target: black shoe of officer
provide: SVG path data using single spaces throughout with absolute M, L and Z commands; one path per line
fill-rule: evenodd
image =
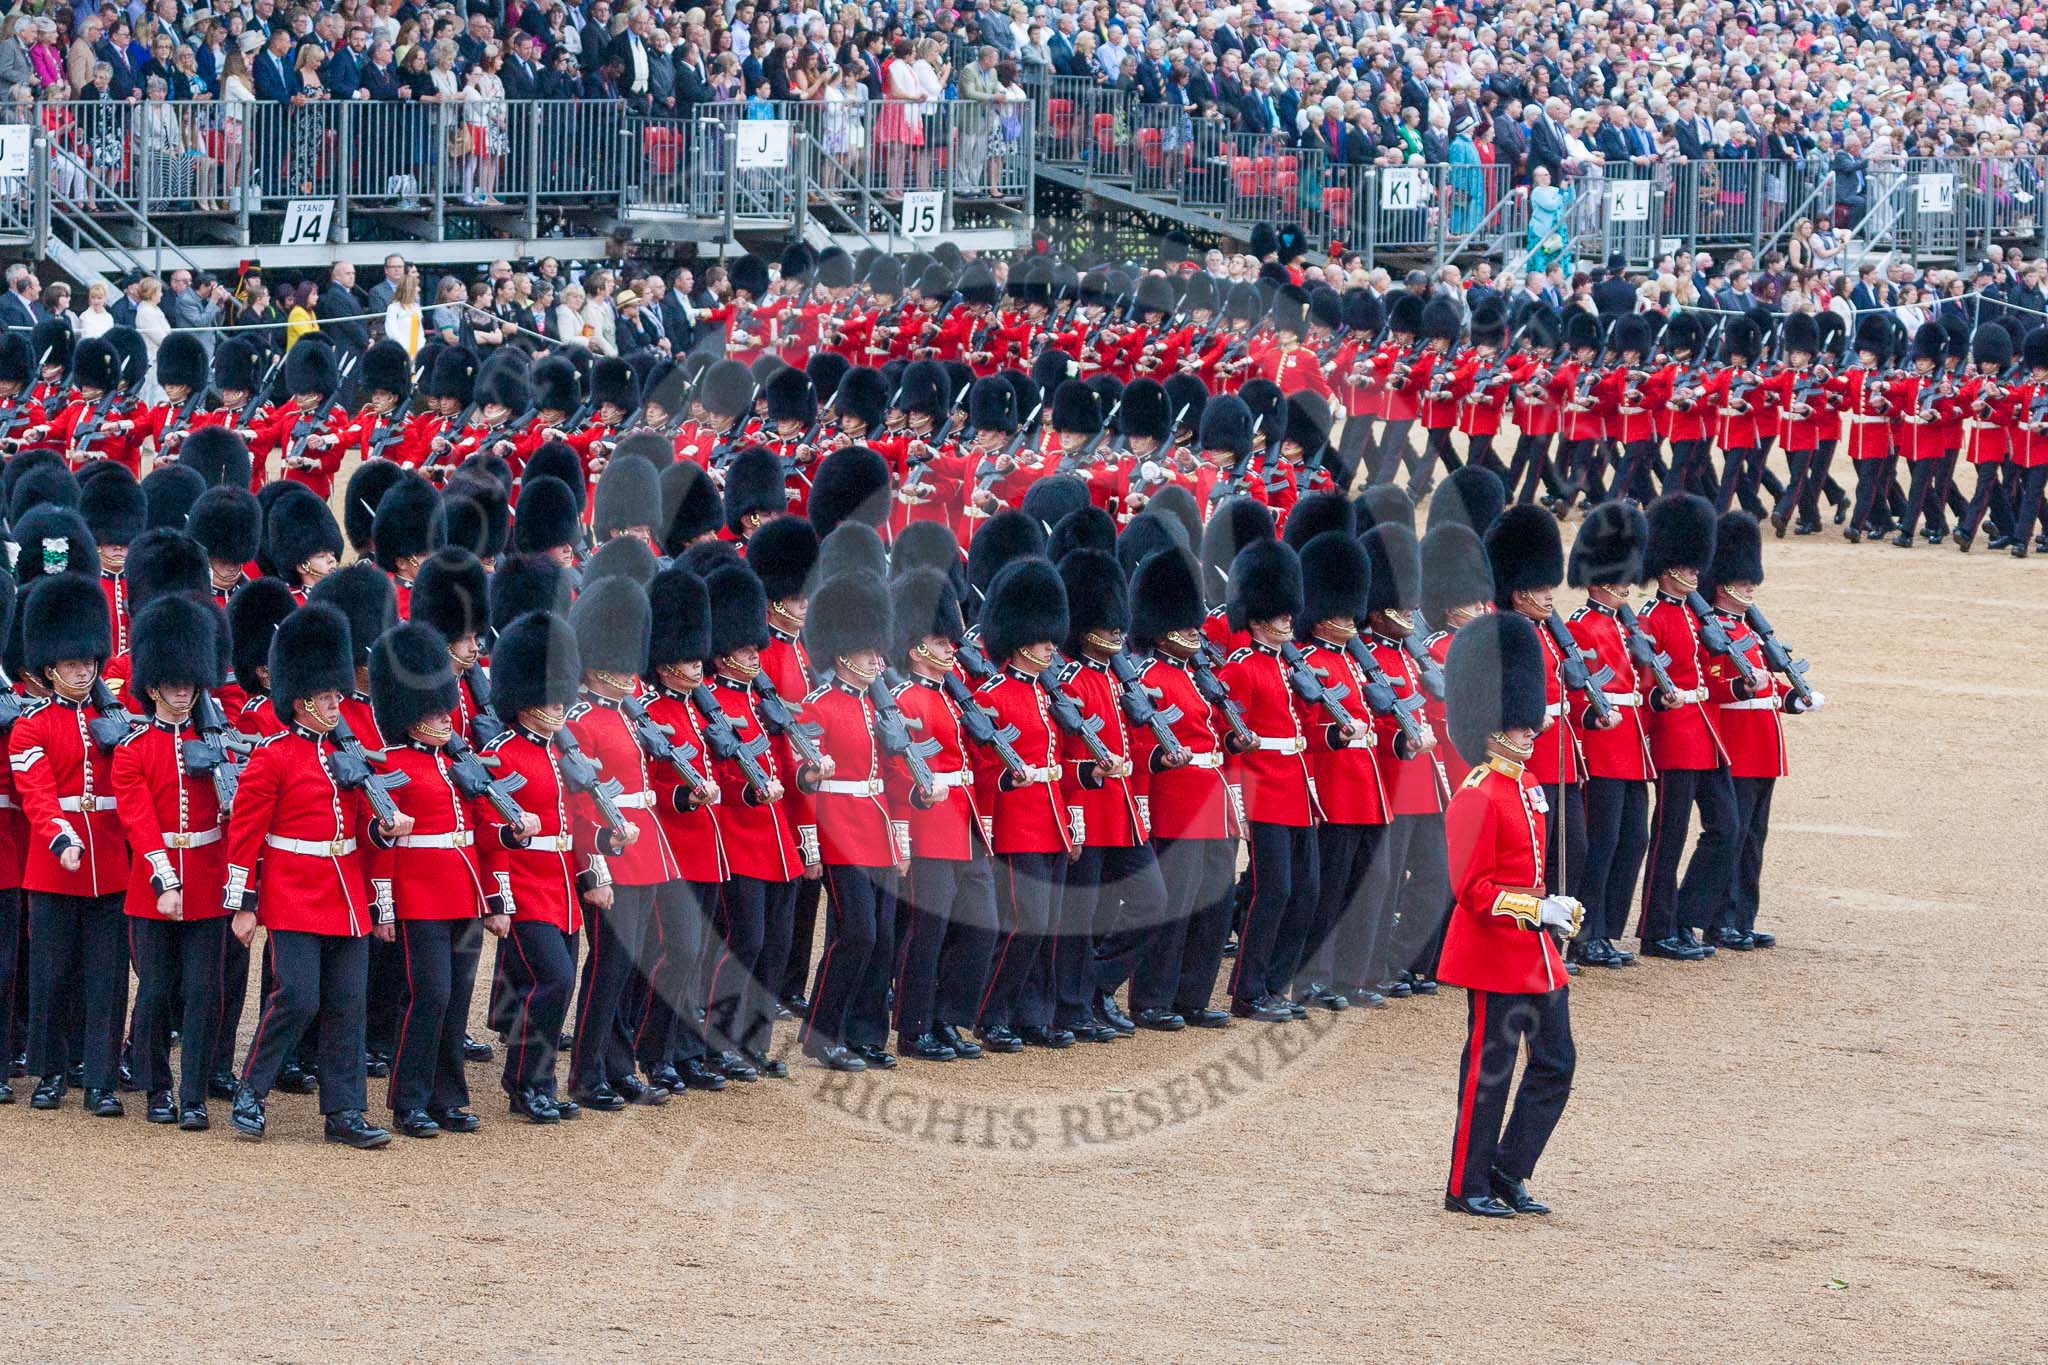
M 727 1088 L 729 1082 L 726 1076 L 700 1058 L 692 1058 L 683 1062 L 678 1070 L 682 1084 L 687 1088 L 708 1091 L 718 1091 Z
M 37 1110 L 55 1110 L 60 1108 L 68 1087 L 63 1074 L 42 1077 L 32 1094 L 30 1107 Z
M 802 1018 L 807 1016 L 810 1008 L 810 1003 L 807 998 L 800 994 L 782 997 L 778 1002 L 781 1008 L 789 1011 L 789 1017 Z
M 559 1124 L 560 1116 L 552 1099 L 530 1086 L 509 1097 L 509 1108 L 511 1113 L 525 1117 L 531 1122 L 538 1125 Z
M 68 1086 L 75 1088 L 82 1087 L 84 1082 L 83 1065 L 81 1063 L 70 1065 L 64 1074 L 64 1078 Z
M 1716 949 L 1712 944 L 1704 941 L 1699 931 L 1688 928 L 1682 928 L 1679 932 L 1681 938 L 1694 947 L 1700 949 L 1704 957 L 1712 958 L 1716 953 Z
M 1495 1167 L 1489 1173 L 1489 1184 L 1495 1197 L 1510 1207 L 1516 1214 L 1545 1215 L 1551 1211 L 1549 1206 L 1534 1198 L 1528 1190 L 1525 1182 L 1512 1179 Z
M 1750 935 L 1753 947 L 1761 949 L 1774 948 L 1777 942 L 1775 934 L 1767 931 L 1751 930 Z
M 839 1044 L 825 1043 L 804 1048 L 805 1055 L 826 1069 L 843 1072 L 858 1072 L 867 1070 L 867 1062 L 851 1050 Z
M 1096 1003 L 1096 1018 L 1123 1036 L 1128 1037 L 1135 1035 L 1137 1024 L 1120 1006 L 1112 994 L 1103 993 L 1098 995 Z
M 391 1060 L 387 1055 L 373 1051 L 366 1051 L 364 1055 L 364 1067 L 366 1078 L 387 1078 L 391 1073 Z
M 1185 1009 L 1177 1011 L 1188 1027 L 1207 1029 L 1222 1029 L 1229 1025 L 1230 1013 L 1225 1010 L 1204 1006 L 1196 1009 Z
M 357 1150 L 377 1149 L 388 1145 L 392 1136 L 388 1130 L 370 1124 L 361 1110 L 346 1110 L 326 1117 L 324 1137 L 327 1141 L 348 1146 Z
M 582 1108 L 600 1112 L 618 1112 L 626 1107 L 627 1101 L 621 1093 L 608 1084 L 600 1084 L 587 1090 L 572 1092 L 572 1098 Z
M 958 1055 L 953 1048 L 945 1044 L 935 1033 L 929 1032 L 923 1034 L 899 1036 L 898 1051 L 902 1056 L 922 1061 L 945 1062 L 956 1060 Z
M 582 1105 L 572 1099 L 564 1099 L 548 1091 L 543 1097 L 552 1101 L 561 1120 L 565 1122 L 579 1120 L 585 1115 Z
M 745 1082 L 754 1082 L 760 1079 L 759 1073 L 739 1051 L 729 1050 L 720 1054 L 715 1064 L 723 1075 L 730 1080 Z
M 125 1108 L 116 1091 L 87 1089 L 84 1096 L 84 1108 L 90 1116 L 106 1118 L 118 1118 L 124 1116 Z
M 1645 940 L 1641 949 L 1642 956 L 1681 961 L 1700 961 L 1706 956 L 1699 945 L 1690 942 L 1682 936 L 1674 935 L 1654 940 Z
M 681 1076 L 673 1065 L 664 1065 L 650 1070 L 647 1078 L 650 1084 L 673 1093 L 684 1089 L 685 1085 Z
M 1261 996 L 1254 999 L 1234 999 L 1230 1012 L 1236 1017 L 1271 1023 L 1288 1022 L 1293 1018 L 1292 1011 L 1285 1002 L 1271 996 Z
M 1016 1031 L 1023 1042 L 1030 1046 L 1058 1050 L 1072 1047 L 1076 1041 L 1076 1034 L 1063 1028 L 1046 1028 L 1035 1026 L 1026 1026 Z
M 977 1031 L 977 1038 L 982 1047 L 988 1052 L 1010 1054 L 1023 1052 L 1025 1045 L 1021 1035 L 1006 1025 L 992 1025 Z
M 267 1123 L 264 1102 L 248 1085 L 244 1084 L 237 1087 L 233 1100 L 231 1123 L 239 1137 L 249 1140 L 260 1140 L 264 1135 Z
M 0 1080 L 0 1107 L 13 1103 L 15 1097 L 12 1085 L 5 1080 Z
M 748 1050 L 742 1055 L 762 1079 L 786 1079 L 790 1073 L 787 1065 L 781 1060 L 753 1050 Z
M 230 1069 L 221 1069 L 213 1072 L 207 1083 L 208 1097 L 233 1100 L 237 1087 L 237 1079 Z
M 493 1059 L 494 1053 L 490 1045 L 465 1034 L 462 1046 L 464 1060 L 469 1063 L 486 1063 Z
M 6 1080 L 25 1078 L 28 1074 L 26 1054 L 25 1050 L 14 1053 L 8 1064 Z
M 949 1024 L 940 1024 L 935 1031 L 936 1036 L 941 1043 L 952 1050 L 959 1059 L 966 1060 L 978 1059 L 983 1056 L 984 1050 L 981 1045 L 964 1036 L 956 1026 Z
M 1893 545 L 1899 548 L 1913 548 L 1915 543 L 1909 533 L 1901 532 L 1890 541 Z
M 425 1109 L 410 1109 L 394 1114 L 393 1125 L 396 1131 L 402 1135 L 416 1139 L 431 1139 L 440 1136 L 441 1127 Z M 330 1118 L 329 1125 L 331 1134 L 333 1122 Z
M 1612 949 L 1602 939 L 1590 938 L 1581 942 L 1573 944 L 1567 960 L 1585 965 L 1602 966 L 1611 965 Z
M 1475 1196 L 1447 1195 L 1444 1204 L 1446 1211 L 1456 1212 L 1478 1217 L 1498 1219 L 1510 1219 L 1516 1216 L 1512 1207 L 1490 1194 Z
M 880 1045 L 870 1044 L 853 1045 L 851 1050 L 872 1069 L 888 1070 L 897 1068 L 898 1058 Z
M 464 1108 L 458 1107 L 442 1111 L 430 1110 L 429 1115 L 442 1130 L 447 1132 L 468 1134 L 476 1132 L 481 1126 L 479 1117 L 474 1113 Z
M 1187 1026 L 1187 1021 L 1180 1015 L 1170 1010 L 1161 1008 L 1148 1008 L 1140 1011 L 1135 1020 L 1137 1027 L 1157 1031 L 1172 1032 L 1184 1030 Z
M 1417 975 L 1411 971 L 1404 971 L 1399 979 L 1410 987 L 1411 995 L 1418 996 L 1432 996 L 1437 994 L 1439 987 L 1435 980 Z
M 185 1105 L 180 1109 L 178 1127 L 183 1131 L 207 1131 L 210 1127 L 210 1117 L 205 1104 Z
M 1633 965 L 1635 961 L 1635 955 L 1631 952 L 1622 948 L 1609 939 L 1602 939 L 1612 957 L 1607 965 L 1618 968 Z
M 1330 1012 L 1340 1012 L 1348 1008 L 1350 1003 L 1348 996 L 1328 986 L 1318 985 L 1311 987 L 1303 998 L 1297 1003 L 1323 1009 Z
M 174 1102 L 170 1091 L 166 1090 L 152 1091 L 148 1097 L 145 1114 L 146 1121 L 153 1124 L 172 1124 L 178 1122 L 178 1109 Z
M 311 1071 L 299 1065 L 289 1065 L 282 1069 L 274 1088 L 288 1094 L 310 1095 L 317 1091 L 317 1076 Z
M 1581 969 L 1578 963 L 1567 961 L 1565 964 L 1565 969 L 1568 977 L 1577 977 L 1580 973 Z
M 1732 926 L 1724 926 L 1714 931 L 1712 937 L 1713 944 L 1717 947 L 1737 951 L 1748 951 L 1755 947 L 1753 938 L 1748 934 Z
M 612 1086 L 615 1090 L 631 1103 L 650 1107 L 664 1105 L 670 1102 L 670 1094 L 666 1089 L 648 1084 L 635 1074 L 629 1073 Z
M 1403 999 L 1411 997 L 1414 992 L 1411 984 L 1405 980 L 1396 979 L 1378 983 L 1374 988 L 1388 999 Z

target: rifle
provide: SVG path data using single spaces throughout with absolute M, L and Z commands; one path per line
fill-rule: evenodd
M 1325 684 L 1318 673 L 1292 641 L 1286 641 L 1280 646 L 1279 655 L 1286 667 L 1290 687 L 1303 702 L 1322 709 L 1330 723 L 1341 729 L 1355 728 L 1357 723 L 1342 704 L 1342 699 L 1350 694 L 1350 689 L 1342 684 Z
M 963 668 L 977 681 L 984 681 L 997 675 L 999 671 L 980 646 L 977 640 L 973 638 L 974 632 L 970 630 L 968 638 L 964 639 L 956 651 L 956 657 Z
M 949 672 L 942 676 L 942 683 L 948 696 L 961 711 L 963 732 L 969 740 L 993 749 L 1004 766 L 1014 779 L 1022 781 L 1029 779 L 1030 770 L 1012 746 L 1021 733 L 1016 727 L 1005 725 L 998 729 L 991 714 L 976 701 L 967 685 L 956 674 Z
M 1783 644 L 1760 608 L 1751 603 L 1746 607 L 1744 619 L 1761 642 L 1765 661 L 1770 670 L 1784 677 L 1791 690 L 1793 705 L 1786 707 L 1796 714 L 1812 709 L 1816 697 L 1804 678 L 1808 668 L 1806 661 L 1794 658 L 1788 647 Z
M 1398 642 L 1402 649 L 1416 666 L 1420 675 L 1423 689 L 1430 699 L 1440 702 L 1444 700 L 1445 681 L 1442 667 L 1428 651 L 1421 639 L 1412 631 Z
M 1366 680 L 1362 698 L 1372 713 L 1392 718 L 1397 726 L 1396 753 L 1400 759 L 1413 759 L 1424 751 L 1422 724 L 1414 717 L 1425 705 L 1420 688 L 1404 696 L 1396 693 L 1391 681 L 1362 637 L 1354 635 L 1345 643 L 1345 650 Z
M 486 798 L 505 824 L 517 828 L 527 814 L 512 796 L 525 784 L 525 776 L 515 773 L 493 780 L 488 769 L 493 762 L 479 755 L 458 728 L 443 747 L 450 761 L 450 776 L 458 792 L 467 799 Z
M 253 739 L 232 730 L 212 693 L 203 688 L 198 692 L 192 716 L 198 738 L 182 741 L 181 760 L 183 771 L 192 777 L 206 776 L 211 780 L 222 814 L 231 809 L 238 788 L 239 772 L 235 756 L 245 757 L 254 747 Z
M 1257 747 L 1257 735 L 1249 727 L 1241 707 L 1213 671 L 1217 650 L 1213 643 L 1205 638 L 1201 646 L 1187 661 L 1190 672 L 1198 691 L 1208 703 L 1222 714 L 1228 734 L 1235 752 L 1247 752 Z
M 94 742 L 104 749 L 110 751 L 130 734 L 138 722 L 113 694 L 103 679 L 96 677 L 89 695 L 89 703 L 96 713 L 88 722 L 88 730 Z
M 768 750 L 769 744 L 765 736 L 757 736 L 754 740 L 742 742 L 731 720 L 707 685 L 699 683 L 688 695 L 700 718 L 706 742 L 714 759 L 733 761 L 738 765 L 748 786 L 759 800 L 767 802 L 770 779 L 759 763 L 759 756 Z
M 358 356 L 353 352 L 340 364 L 334 390 L 327 395 L 316 408 L 300 416 L 288 437 L 290 444 L 285 462 L 287 469 L 291 460 L 305 458 L 305 446 L 319 431 L 338 404 L 340 395 L 357 364 Z
M 0 736 L 8 733 L 13 725 L 20 719 L 23 710 L 21 695 L 9 687 L 0 688 Z
M 478 406 L 472 402 L 452 419 L 445 433 L 450 449 L 431 456 L 424 465 L 421 471 L 431 477 L 435 471 L 444 470 L 453 454 L 453 447 L 460 434 L 468 425 Z
M 1686 593 L 1685 602 L 1699 624 L 1699 639 L 1708 650 L 1729 660 L 1749 696 L 1761 695 L 1767 680 L 1748 661 L 1743 651 L 1736 648 L 1722 623 L 1716 618 L 1710 606 L 1698 590 Z
M 72 448 L 84 452 L 97 437 L 99 430 L 104 424 L 113 404 L 119 396 L 118 392 L 110 390 L 92 404 L 85 416 L 75 425 L 71 440 Z
M 1009 445 L 993 456 L 984 458 L 978 465 L 976 471 L 976 497 L 991 492 L 995 483 L 1007 472 L 997 467 L 1002 459 L 1014 460 L 1025 442 L 1032 423 L 1036 421 L 1044 405 L 1043 394 L 1039 402 L 1020 423 Z
M 370 768 L 373 761 L 381 762 L 386 757 L 383 753 L 366 749 L 354 734 L 345 717 L 338 717 L 330 736 L 337 747 L 328 762 L 329 771 L 336 785 L 345 790 L 360 789 L 378 821 L 387 825 L 398 823 L 401 815 L 389 792 L 410 782 L 404 772 L 380 773 Z
M 619 708 L 631 727 L 637 744 L 649 760 L 669 765 L 701 801 L 714 789 L 708 779 L 696 769 L 691 761 L 698 753 L 697 749 L 686 741 L 679 743 L 672 740 L 673 729 L 654 720 L 637 698 L 626 696 L 619 699 Z
M 235 424 L 239 428 L 246 429 L 252 421 L 284 360 L 284 356 L 281 351 L 273 359 L 242 408 Z
M 573 733 L 565 725 L 556 731 L 552 740 L 564 785 L 572 792 L 589 796 L 616 846 L 623 846 L 632 828 L 614 801 L 623 792 L 623 784 L 617 779 L 601 778 L 596 764 L 585 755 Z
M 1616 607 L 1616 617 L 1623 630 L 1625 640 L 1631 659 L 1639 666 L 1649 670 L 1658 688 L 1668 696 L 1677 696 L 1680 691 L 1673 682 L 1668 672 L 1671 656 L 1658 649 L 1654 640 L 1643 630 L 1635 613 L 1625 602 Z
M 1090 758 L 1099 766 L 1108 766 L 1116 761 L 1103 744 L 1098 735 L 1103 723 L 1100 717 L 1086 717 L 1076 699 L 1058 685 L 1052 674 L 1067 663 L 1058 651 L 1054 651 L 1052 663 L 1039 673 L 1035 681 L 1047 694 L 1053 719 L 1060 728 L 1077 737 L 1088 751 Z
M 365 460 L 373 460 L 382 457 L 384 451 L 397 440 L 410 416 L 410 412 L 418 393 L 417 387 L 419 380 L 415 375 L 414 387 L 392 413 L 382 419 L 366 453 Z
M 1173 731 L 1172 724 L 1183 717 L 1177 705 L 1162 710 L 1154 704 L 1151 693 L 1143 685 L 1139 670 L 1128 653 L 1120 650 L 1107 659 L 1107 668 L 1121 686 L 1120 702 L 1127 720 L 1134 726 L 1148 729 L 1165 756 L 1166 766 L 1178 766 L 1187 760 L 1188 752 Z
M 1588 710 L 1600 729 L 1611 725 L 1616 712 L 1613 702 L 1606 695 L 1604 686 L 1614 678 L 1612 669 L 1602 664 L 1596 673 L 1588 668 L 1588 660 L 1597 663 L 1597 654 L 1582 650 L 1557 612 L 1553 610 L 1542 624 L 1560 653 L 1559 674 L 1561 686 L 1567 691 L 1583 691 L 1588 697 Z
M 924 799 L 935 799 L 938 791 L 936 779 L 927 762 L 930 755 L 940 752 L 943 746 L 940 741 L 933 739 L 918 741 L 911 738 L 908 720 L 904 717 L 882 675 L 878 674 L 868 683 L 867 694 L 876 714 L 876 735 L 884 752 L 900 757 L 909 771 L 913 783 Z
M 1110 431 L 1110 424 L 1115 421 L 1120 411 L 1122 401 L 1120 396 L 1108 414 L 1104 415 L 1102 427 L 1082 445 L 1064 455 L 1056 472 L 1066 474 L 1075 473 L 1084 468 Z
M 1219 503 L 1224 499 L 1242 492 L 1244 482 L 1254 451 L 1254 444 L 1263 424 L 1264 414 L 1260 414 L 1254 420 L 1246 450 L 1235 462 L 1226 478 L 1212 485 L 1208 496 L 1212 503 Z
M 182 433 L 196 414 L 202 409 L 206 399 L 210 394 L 210 385 L 203 383 L 196 386 L 185 402 L 180 405 L 159 439 L 159 445 L 167 444 L 171 438 Z
M 763 672 L 755 676 L 751 685 L 756 698 L 756 704 L 764 728 L 785 738 L 797 755 L 802 764 L 815 769 L 823 766 L 825 760 L 815 741 L 822 732 L 822 726 L 801 720 Z

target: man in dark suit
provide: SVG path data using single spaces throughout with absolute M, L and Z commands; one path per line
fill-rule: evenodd
M 24 341 L 46 314 L 36 300 L 40 292 L 40 283 L 35 274 L 24 265 L 10 268 L 10 274 L 19 271 L 9 282 L 9 286 L 0 297 L 0 324 L 6 331 L 22 334 Z
M 1628 164 L 1629 150 L 1624 132 L 1617 120 L 1622 114 L 1619 106 L 1613 106 L 1608 117 L 1600 119 L 1593 140 L 1593 147 L 1603 158 L 1607 166 L 1614 168 L 1617 174 Z
M 341 346 L 360 353 L 369 346 L 369 325 L 357 316 L 370 312 L 366 297 L 354 288 L 356 273 L 354 263 L 343 261 L 333 265 L 329 283 L 321 289 L 315 311 L 320 320 L 322 333 Z M 358 318 L 352 321 L 342 319 Z
M 292 38 L 288 28 L 280 26 L 273 30 L 263 50 L 258 54 L 253 67 L 254 93 L 259 101 L 287 104 L 302 93 L 303 84 L 292 63 Z
M 126 23 L 120 23 L 96 44 L 94 50 L 97 59 L 106 63 L 113 69 L 108 92 L 113 101 L 125 101 L 139 89 L 134 68 L 129 56 L 127 39 L 128 29 Z M 120 41 L 115 41 L 114 32 L 121 35 Z
M 1221 101 L 1215 73 L 1216 60 L 1213 55 L 1205 54 L 1198 66 L 1190 66 L 1187 84 L 1188 95 L 1192 101 L 1214 105 Z
M 1867 178 L 1868 162 L 1862 155 L 1861 137 L 1852 131 L 1844 135 L 1844 146 L 1833 154 L 1830 167 L 1834 177 L 1834 195 L 1839 217 L 1845 217 L 1847 226 L 1853 229 L 1863 218 L 1868 208 L 1869 195 Z
M 512 36 L 510 54 L 501 68 L 500 74 L 507 101 L 530 101 L 539 97 L 539 70 L 535 62 L 536 46 L 533 36 L 522 29 L 516 29 Z
M 358 90 L 363 88 L 363 72 L 368 44 L 368 30 L 358 27 L 351 30 L 345 43 L 339 46 L 322 67 L 321 78 L 332 99 L 339 101 L 354 100 Z
M 1626 276 L 1626 256 L 1618 251 L 1608 257 L 1605 277 L 1595 284 L 1592 292 L 1596 311 L 1605 319 L 1635 312 L 1636 291 Z
M 362 88 L 368 92 L 369 99 L 377 103 L 400 100 L 400 83 L 390 44 L 381 38 L 371 44 L 368 61 L 362 69 Z
M 1521 107 L 1518 101 L 1503 104 L 1493 117 L 1494 139 L 1497 165 L 1506 166 L 1511 179 L 1521 180 L 1529 150 L 1528 130 L 1520 118 Z
M 1280 114 L 1272 93 L 1270 79 L 1262 72 L 1254 76 L 1252 89 L 1243 99 L 1240 105 L 1244 118 L 1244 130 L 1253 133 L 1267 133 L 1282 131 Z
M 1561 121 L 1568 108 L 1563 99 L 1552 97 L 1536 115 L 1529 134 L 1529 167 L 1544 166 L 1550 171 L 1553 185 L 1561 182 L 1566 155 L 1565 133 Z
M 1686 162 L 1695 163 L 1703 160 L 1707 151 L 1715 144 L 1711 120 L 1699 114 L 1694 101 L 1689 98 L 1679 102 L 1679 115 L 1673 127 L 1681 156 Z

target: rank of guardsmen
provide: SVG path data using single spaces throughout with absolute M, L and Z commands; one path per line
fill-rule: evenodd
M 1300 286 L 1298 232 L 1261 230 L 1259 283 L 1222 286 L 1172 253 L 1151 271 L 806 251 L 734 263 L 724 357 L 597 359 L 377 343 L 353 357 L 310 335 L 281 357 L 173 332 L 155 358 L 156 404 L 138 396 L 149 361 L 132 330 L 76 342 L 58 326 L 0 341 L 0 425 L 11 576 L 0 577 L 5 672 L 0 915 L 0 1101 L 87 1112 L 204 1131 L 219 1100 L 236 1135 L 264 1139 L 273 1092 L 317 1094 L 328 1140 L 361 1148 L 477 1130 L 492 1084 L 517 1119 L 543 1125 L 786 1078 L 792 1066 L 989 1065 L 988 1055 L 1114 1045 L 1138 1031 L 1271 1027 L 1465 987 L 1469 1004 L 1446 1205 L 1485 1217 L 1544 1211 L 1526 1185 L 1571 1084 L 1570 977 L 1652 956 L 1682 965 L 1775 942 L 1758 922 L 1774 783 L 1788 771 L 1784 721 L 1823 702 L 1760 608 L 1764 532 L 1816 531 L 1826 496 L 1850 539 L 1919 530 L 2028 550 L 2048 468 L 2048 334 L 1857 331 L 1849 357 L 1813 321 L 1563 318 Z M 1522 1046 L 1529 1064 L 1510 1117 L 1507 1081 Z M 1845 436 L 1854 495 L 1831 477 Z M 468 1034 L 478 1004 L 498 1046 Z M 1585 504 L 1569 555 L 1559 524 Z

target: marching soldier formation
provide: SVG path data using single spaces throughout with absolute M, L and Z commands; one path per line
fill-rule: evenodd
M 238 1136 L 265 1138 L 272 1092 L 317 1093 L 328 1140 L 364 1148 L 479 1129 L 472 1004 L 498 1034 L 508 1112 L 542 1126 L 787 1077 L 773 1025 L 792 1018 L 801 1060 L 837 1071 L 959 1063 L 1196 1028 L 1270 1027 L 1465 986 L 1470 1005 L 1447 1206 L 1485 1217 L 1544 1212 L 1527 1187 L 1573 1070 L 1566 983 L 1578 970 L 1771 946 L 1758 921 L 1773 786 L 1787 766 L 1782 719 L 1822 703 L 1760 609 L 1764 526 L 1812 532 L 1843 430 L 1858 477 L 1849 537 L 1956 514 L 1964 549 L 1982 528 L 2024 554 L 2043 487 L 2025 452 L 2048 400 L 2048 337 L 1913 340 L 1916 374 L 1890 375 L 1896 339 L 1865 328 L 1845 370 L 1797 316 L 1766 340 L 1747 318 L 1713 330 L 1474 310 L 1468 333 L 1447 300 L 1305 290 L 1274 240 L 1259 284 L 1223 284 L 1169 260 L 1158 273 L 809 252 L 736 263 L 727 358 L 577 360 L 376 344 L 355 358 L 308 336 L 279 360 L 228 337 L 208 361 L 175 333 L 156 358 L 165 403 L 141 404 L 142 353 L 120 337 L 0 342 L 0 423 L 13 576 L 0 579 L 9 762 L 0 808 L 14 896 L 0 910 L 0 1039 L 32 1106 L 120 1117 L 137 1091 L 149 1122 L 205 1130 L 220 1099 Z M 1530 1064 L 1510 1118 L 1506 1082 L 1525 1040 Z M 1590 509 L 1567 556 L 1559 524 L 1583 498 Z M 1952 487 L 1962 449 L 1979 475 L 1967 502 Z M 1791 456 L 1788 485 L 1764 469 L 1770 439 Z

